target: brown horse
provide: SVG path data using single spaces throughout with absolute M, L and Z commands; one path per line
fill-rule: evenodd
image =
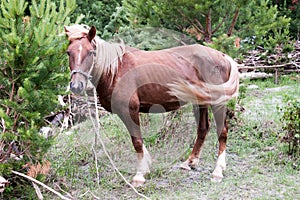
M 189 101 L 193 104 L 194 112 L 198 125 L 197 138 L 190 156 L 181 166 L 186 170 L 198 164 L 202 146 L 209 128 L 208 106 L 211 106 L 216 121 L 219 144 L 218 159 L 213 175 L 213 180 L 221 181 L 223 177 L 222 173 L 226 166 L 225 157 L 226 142 L 228 129 L 225 114 L 226 104 L 229 99 L 237 96 L 239 84 L 239 76 L 236 63 L 228 56 L 216 50 L 198 44 L 178 47 L 156 51 L 144 51 L 129 47 L 123 44 L 109 43 L 96 36 L 96 30 L 94 26 L 90 28 L 79 25 L 64 27 L 70 43 L 67 52 L 69 56 L 69 62 L 71 73 L 70 90 L 75 93 L 82 93 L 85 89 L 89 78 L 96 88 L 101 105 L 108 111 L 115 113 L 121 118 L 130 133 L 133 145 L 137 153 L 137 172 L 132 181 L 134 186 L 142 185 L 145 181 L 144 174 L 149 172 L 151 161 L 150 155 L 144 145 L 140 129 L 139 112 L 165 112 L 175 110 Z

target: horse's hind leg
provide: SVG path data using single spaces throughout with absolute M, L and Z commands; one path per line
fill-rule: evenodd
M 208 109 L 208 108 L 209 107 L 205 106 L 194 105 L 193 108 L 194 113 L 198 127 L 197 130 L 197 138 L 192 151 L 188 159 L 183 163 L 182 163 L 180 167 L 184 169 L 190 170 L 191 168 L 192 167 L 196 166 L 199 162 L 200 155 L 202 147 L 206 137 L 207 133 L 209 129 Z
M 218 157 L 215 169 L 214 170 L 212 175 L 213 175 L 212 181 L 219 182 L 221 182 L 223 177 L 223 172 L 226 168 L 226 159 L 225 161 L 226 153 L 226 143 L 227 139 L 228 127 L 226 117 L 226 106 L 222 105 L 216 106 L 212 106 L 212 109 L 216 123 L 217 128 L 217 132 L 219 144 Z

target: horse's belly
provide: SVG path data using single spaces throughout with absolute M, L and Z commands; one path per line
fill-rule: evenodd
M 140 103 L 140 112 L 151 113 L 161 113 L 170 111 L 178 109 L 181 106 L 185 104 L 184 102 L 180 102 L 176 97 L 169 94 L 169 89 L 166 87 L 162 86 L 158 84 L 146 84 L 148 85 L 141 86 L 138 90 L 138 96 Z
M 139 112 L 146 113 L 162 113 L 171 111 L 179 109 L 181 106 L 185 104 L 186 103 L 176 102 L 172 102 L 174 103 L 162 104 L 142 104 L 141 103 Z

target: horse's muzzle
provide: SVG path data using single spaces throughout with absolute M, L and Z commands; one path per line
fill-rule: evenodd
M 70 85 L 70 89 L 73 93 L 77 94 L 81 94 L 82 93 L 84 89 L 84 85 L 83 82 L 79 81 L 80 82 L 71 82 Z

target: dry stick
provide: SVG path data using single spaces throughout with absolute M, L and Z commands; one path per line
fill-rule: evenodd
M 68 192 L 62 189 L 59 185 L 55 183 L 56 187 L 58 187 L 62 192 L 67 193 L 65 194 L 71 198 L 73 198 L 71 194 Z
M 35 190 L 39 200 L 43 200 L 44 198 L 39 188 L 36 184 L 32 182 L 33 186 Z
M 106 147 L 101 137 L 100 136 L 99 130 L 100 128 L 99 126 L 100 122 L 98 112 L 97 99 L 96 90 L 94 86 L 93 88 L 94 98 L 95 104 L 96 116 L 96 126 L 94 122 L 93 125 L 94 130 L 95 128 L 96 136 L 95 136 L 100 142 L 102 147 L 105 154 L 109 160 L 114 169 L 121 177 L 125 182 L 128 186 L 129 185 L 136 194 L 148 200 L 150 200 L 150 198 L 138 192 L 135 188 L 122 174 L 115 165 L 113 160 L 112 159 L 109 155 L 106 149 Z M 92 121 L 93 123 L 93 120 Z
M 12 174 L 13 173 L 22 177 L 26 178 L 35 183 L 40 185 L 48 190 L 52 192 L 61 198 L 61 199 L 66 200 L 73 200 L 71 199 L 66 197 L 61 194 L 53 189 L 49 187 L 43 183 L 31 177 L 19 172 L 12 170 Z
M 102 199 L 96 196 L 89 190 L 86 191 L 86 192 L 79 196 L 81 198 L 85 196 L 86 194 L 91 193 L 91 194 L 94 198 L 95 199 L 99 200 Z

